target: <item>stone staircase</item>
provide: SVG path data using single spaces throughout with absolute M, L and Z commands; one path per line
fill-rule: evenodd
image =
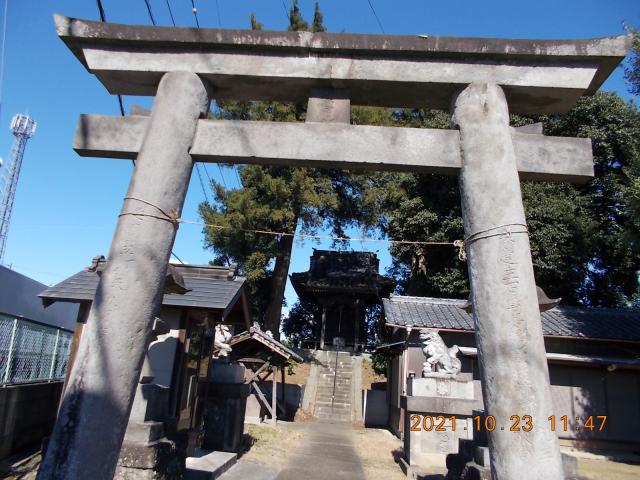
M 347 422 L 352 422 L 352 387 L 353 365 L 350 353 L 344 352 L 325 351 L 320 359 L 321 364 L 319 368 L 314 411 L 314 415 L 320 419 Z

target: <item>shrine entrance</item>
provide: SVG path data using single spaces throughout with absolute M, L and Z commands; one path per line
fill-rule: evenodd
M 627 53 L 631 37 L 568 41 L 546 41 L 192 29 L 128 26 L 56 17 L 58 35 L 89 71 L 113 94 L 155 96 L 151 117 L 82 115 L 73 147 L 80 155 L 136 159 L 136 166 L 86 328 L 86 332 L 39 478 L 112 478 L 146 347 L 146 338 L 159 303 L 161 289 L 194 161 L 273 164 L 327 168 L 392 170 L 459 175 L 467 254 L 486 412 L 507 428 L 510 415 L 525 413 L 541 423 L 551 414 L 550 388 L 526 223 L 519 184 L 520 179 L 585 182 L 594 174 L 590 139 L 547 137 L 535 130 L 510 128 L 509 113 L 541 114 L 566 112 L 580 96 L 593 94 Z M 540 428 L 514 436 L 508 428 L 488 432 L 492 470 L 496 479 L 564 478 L 556 433 Z M 350 104 L 450 109 L 454 128 L 447 130 L 350 126 Z M 306 124 L 206 120 L 210 99 L 308 101 Z M 129 319 L 127 330 L 117 327 L 123 317 Z M 107 432 L 99 441 L 92 432 Z

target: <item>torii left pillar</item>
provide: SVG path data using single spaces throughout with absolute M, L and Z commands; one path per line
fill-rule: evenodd
M 111 480 L 114 474 L 149 339 L 152 323 L 161 306 L 167 266 L 177 231 L 177 219 L 182 211 L 193 163 L 189 153 L 199 120 L 208 113 L 210 97 L 207 85 L 193 72 L 167 72 L 160 80 L 149 123 L 110 249 L 107 265 L 99 283 L 59 415 L 37 479 L 92 480 Z

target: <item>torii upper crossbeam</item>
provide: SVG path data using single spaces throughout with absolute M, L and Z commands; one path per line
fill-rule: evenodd
M 593 94 L 624 56 L 631 43 L 628 37 L 567 41 L 547 41 L 266 32 L 126 26 L 56 17 L 58 34 L 90 72 L 112 93 L 155 95 L 151 116 L 121 119 L 90 116 L 81 119 L 74 146 L 80 154 L 138 159 L 109 254 L 109 265 L 102 276 L 54 432 L 38 478 L 111 479 L 116 464 L 152 322 L 161 297 L 163 279 L 194 160 L 225 161 L 459 173 L 479 360 L 486 412 L 496 418 L 498 428 L 488 434 L 494 479 L 563 479 L 557 436 L 543 426 L 551 412 L 550 388 L 519 178 L 583 181 L 594 172 L 588 140 L 546 137 L 509 128 L 509 113 L 551 113 L 567 111 L 581 95 Z M 283 125 L 203 121 L 211 99 L 310 101 L 305 125 Z M 385 106 L 450 108 L 456 130 L 438 131 L 348 126 L 350 103 Z M 531 415 L 535 426 L 529 433 L 499 429 L 514 415 Z M 341 141 L 338 149 L 326 144 Z

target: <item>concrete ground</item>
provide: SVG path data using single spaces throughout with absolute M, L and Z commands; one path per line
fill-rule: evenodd
M 349 423 L 320 422 L 281 424 L 273 430 L 286 434 L 282 438 L 287 443 L 296 445 L 283 454 L 282 447 L 272 442 L 261 441 L 266 428 L 266 436 L 273 436 L 268 431 L 271 427 L 262 427 L 250 426 L 249 435 L 258 438 L 251 449 L 230 470 L 220 477 L 220 480 L 244 480 L 248 478 L 255 480 L 328 480 L 353 480 L 357 479 L 372 480 L 399 480 L 406 479 L 395 460 L 401 449 L 401 442 L 385 430 L 355 428 Z M 297 438 L 297 442 L 291 442 L 290 438 Z
M 240 458 L 237 464 L 218 479 L 223 480 L 325 480 L 402 480 L 406 478 L 395 460 L 402 454 L 402 442 L 386 430 L 357 428 L 347 424 L 336 424 L 321 422 L 300 422 L 292 423 L 280 422 L 276 428 L 266 425 L 246 425 L 245 432 L 251 446 Z M 604 455 L 566 451 L 577 457 L 579 475 L 586 480 L 640 480 L 640 455 L 619 456 L 609 452 Z M 33 454 L 0 462 L 0 479 L 17 480 L 34 480 L 40 460 L 40 454 Z M 444 458 L 429 467 L 420 480 L 444 480 Z

